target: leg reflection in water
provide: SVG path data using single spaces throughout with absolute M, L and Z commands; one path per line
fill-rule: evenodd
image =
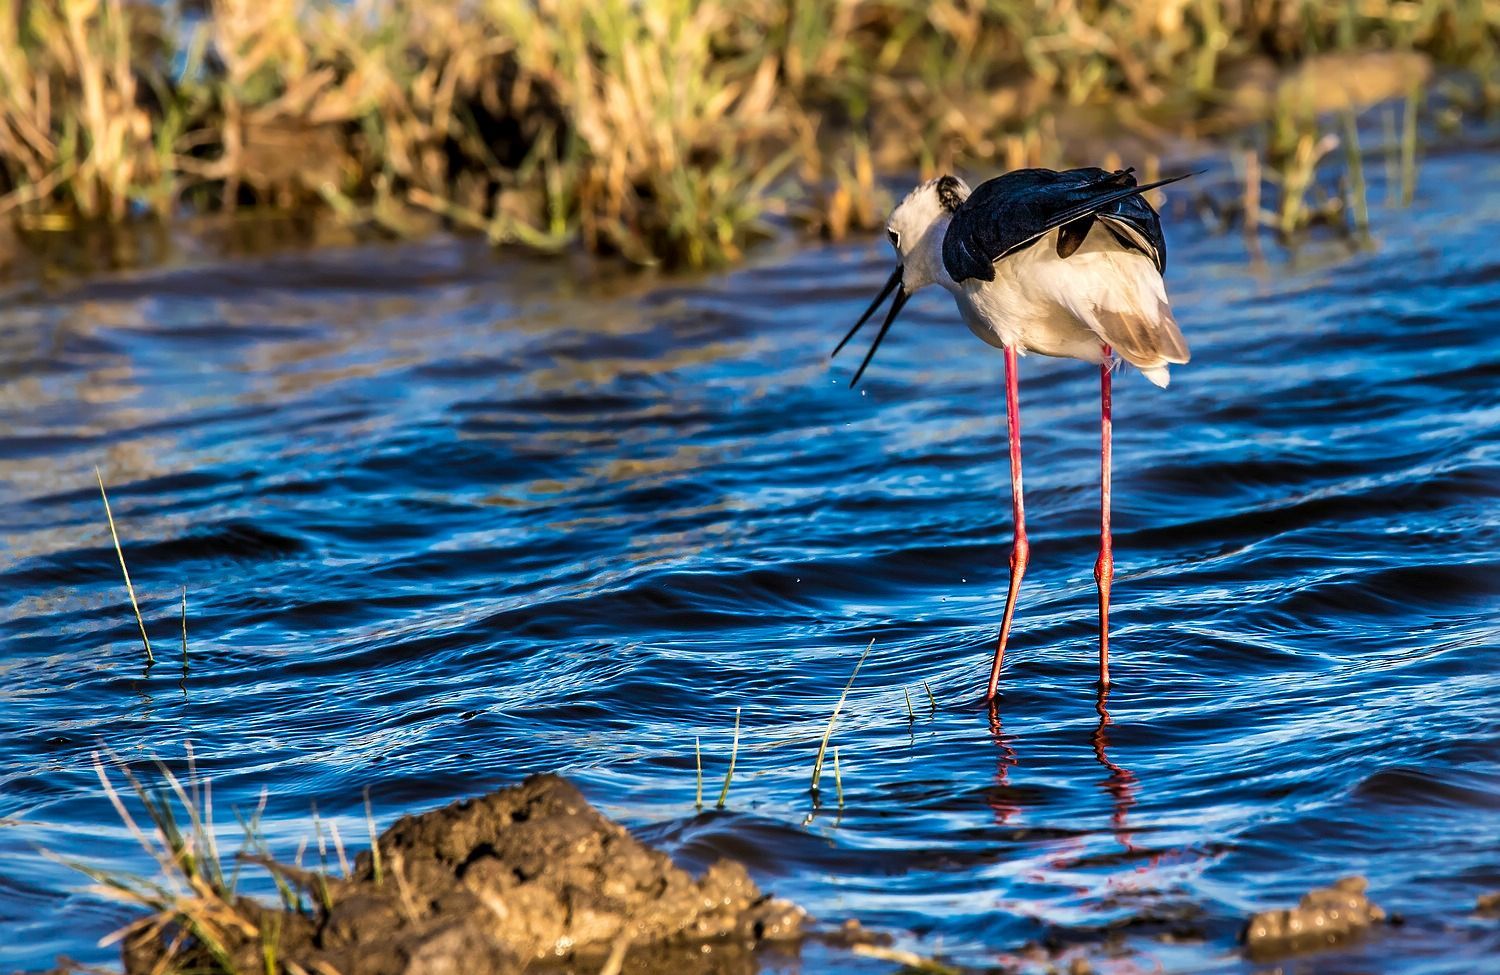
M 995 783 L 987 803 L 993 810 L 997 824 L 1006 825 L 1014 814 L 1019 813 L 1019 807 L 1012 800 L 1008 777 L 1010 768 L 1017 764 L 1016 753 L 1003 733 L 1000 721 L 997 701 L 991 700 L 988 710 L 990 735 L 1000 752 L 997 764 Z
M 1112 823 L 1117 840 L 1130 852 L 1136 849 L 1130 840 L 1131 833 L 1127 827 L 1126 813 L 1135 803 L 1136 777 L 1132 772 L 1118 765 L 1109 758 L 1107 751 L 1109 745 L 1107 729 L 1112 721 L 1107 709 L 1109 690 L 1108 685 L 1100 685 L 1095 709 L 1099 715 L 1099 722 L 1092 736 L 1092 743 L 1096 759 L 1110 774 L 1102 782 L 1103 788 L 1113 797 L 1114 809 Z

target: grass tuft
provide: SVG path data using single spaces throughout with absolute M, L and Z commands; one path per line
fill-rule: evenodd
M 109 756 L 151 821 L 149 833 L 133 816 L 111 778 L 102 753 L 93 753 L 93 764 L 104 793 L 128 831 L 159 866 L 158 878 L 151 879 L 100 870 L 86 865 L 62 861 L 95 881 L 93 892 L 146 909 L 149 915 L 120 928 L 100 942 L 104 945 L 138 937 L 157 938 L 165 931 L 173 928 L 203 947 L 226 972 L 235 970 L 226 946 L 239 937 L 256 938 L 262 936 L 255 923 L 238 908 L 234 893 L 237 871 L 226 877 L 213 831 L 211 786 L 199 777 L 193 755 L 189 750 L 187 784 L 161 762 L 155 763 L 160 782 L 149 787 L 117 757 Z M 162 963 L 167 966 L 184 939 L 177 936 Z

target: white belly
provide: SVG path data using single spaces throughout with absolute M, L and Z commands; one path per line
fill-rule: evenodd
M 1097 363 L 1103 360 L 1103 337 L 1081 314 L 1110 302 L 1109 290 L 1147 270 L 1154 281 L 1153 293 L 1160 288 L 1160 279 L 1147 257 L 1121 247 L 1102 226 L 1096 225 L 1082 246 L 1068 260 L 1057 257 L 1057 230 L 1027 248 L 996 262 L 994 281 L 974 279 L 948 286 L 966 323 L 976 336 L 995 348 L 1014 347 L 1019 354 L 1035 353 Z
M 1014 347 L 1020 355 L 1033 353 L 1098 363 L 1103 359 L 1102 343 L 1094 333 L 1067 310 L 1047 301 L 1040 300 L 1011 275 L 998 273 L 994 282 L 975 280 L 965 281 L 955 299 L 966 323 L 977 337 L 996 348 Z

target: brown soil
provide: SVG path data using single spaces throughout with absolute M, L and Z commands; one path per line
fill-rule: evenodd
M 570 783 L 551 775 L 531 777 L 520 785 L 396 822 L 378 838 L 380 880 L 370 852 L 360 853 L 349 879 L 334 880 L 283 867 L 274 868 L 319 906 L 309 913 L 287 912 L 242 899 L 234 905 L 245 925 L 226 924 L 225 952 L 235 971 L 266 971 L 269 956 L 277 971 L 351 975 L 503 975 L 522 972 L 749 973 L 759 970 L 753 952 L 766 942 L 792 943 L 801 937 L 804 915 L 800 908 L 762 893 L 739 863 L 719 862 L 697 880 L 591 807 Z M 177 932 L 170 930 L 130 938 L 123 953 L 127 975 L 154 971 Z M 221 971 L 228 967 L 199 941 L 176 960 L 186 970 Z
M 1385 919 L 1385 912 L 1367 898 L 1365 878 L 1353 876 L 1344 878 L 1327 888 L 1314 889 L 1303 897 L 1297 907 L 1259 912 L 1250 919 L 1244 933 L 1246 950 L 1252 958 L 1261 959 L 1330 947 L 1343 942 Z

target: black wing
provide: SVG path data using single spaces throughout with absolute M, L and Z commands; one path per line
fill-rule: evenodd
M 1139 194 L 1186 177 L 1186 174 L 1138 186 L 1131 169 L 1111 173 L 1095 167 L 1061 171 L 1024 168 L 984 182 L 958 207 L 943 240 L 944 267 L 955 282 L 973 278 L 995 280 L 995 262 L 1031 244 L 1057 227 L 1068 227 L 1059 246 L 1071 255 L 1096 219 L 1100 220 L 1123 246 L 1141 251 L 1154 261 L 1159 271 L 1166 270 L 1166 245 L 1157 213 Z

